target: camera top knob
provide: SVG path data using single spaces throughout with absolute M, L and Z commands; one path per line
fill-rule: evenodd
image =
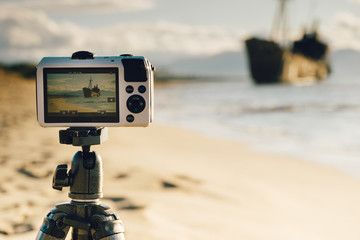
M 90 52 L 86 51 L 79 51 L 72 54 L 72 59 L 94 59 L 94 54 Z

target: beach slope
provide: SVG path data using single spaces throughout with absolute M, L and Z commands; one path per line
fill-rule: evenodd
M 207 137 L 199 134 L 169 126 L 162 126 L 154 124 L 147 128 L 109 128 L 109 141 L 99 146 L 91 148 L 101 154 L 103 160 L 104 174 L 103 202 L 119 215 L 124 222 L 126 231 L 126 239 L 171 240 L 236 239 L 312 240 L 359 239 L 360 213 L 360 181 L 336 170 L 304 161 L 299 159 L 256 152 L 249 147 L 241 143 Z M 79 148 L 58 143 L 58 128 L 42 128 L 36 123 L 35 96 L 35 81 L 25 81 L 15 76 L 0 72 L 0 131 L 0 239 L 9 239 L 13 240 L 34 239 L 45 215 L 58 203 L 69 201 L 66 187 L 62 192 L 51 189 L 52 173 L 58 164 L 70 164 L 72 157 Z

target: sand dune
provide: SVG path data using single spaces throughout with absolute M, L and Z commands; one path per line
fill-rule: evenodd
M 92 147 L 103 157 L 104 175 L 104 203 L 108 204 L 124 221 L 126 232 L 126 239 L 170 240 L 237 239 L 308 239 L 359 239 L 360 213 L 360 181 L 335 170 L 297 159 L 255 152 L 241 143 L 211 138 L 169 126 L 161 126 L 154 124 L 147 128 L 109 128 L 109 141 L 99 146 Z M 25 81 L 13 76 L 0 72 L 0 142 L 0 239 L 34 239 L 45 215 L 58 203 L 68 201 L 66 188 L 62 192 L 51 189 L 52 172 L 58 164 L 69 163 L 78 148 L 58 143 L 58 128 L 42 128 L 36 123 L 35 108 L 35 85 L 33 81 Z

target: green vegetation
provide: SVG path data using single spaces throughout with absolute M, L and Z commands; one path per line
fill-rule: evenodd
M 182 81 L 182 82 L 187 81 L 204 80 L 208 80 L 212 78 L 208 76 L 189 75 L 184 75 L 174 74 L 170 72 L 162 70 L 159 71 L 157 70 L 154 75 L 154 79 L 155 83 L 166 83 L 176 81 Z
M 21 63 L 8 64 L 0 63 L 0 69 L 2 69 L 7 72 L 11 72 L 16 73 L 27 79 L 35 79 L 36 73 L 36 65 L 31 63 L 23 62 Z

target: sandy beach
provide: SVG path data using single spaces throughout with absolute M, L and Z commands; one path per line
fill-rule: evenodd
M 175 240 L 225 239 L 229 240 L 246 239 L 303 240 L 360 239 L 360 180 L 349 176 L 337 170 L 294 158 L 256 152 L 249 146 L 238 142 L 212 138 L 178 128 L 153 124 L 147 128 L 109 128 L 109 141 L 101 145 L 91 148 L 102 155 L 104 171 L 103 203 L 108 204 L 121 218 L 125 225 L 126 239 Z M 9 239 L 13 240 L 34 239 L 45 215 L 58 203 L 69 201 L 67 189 L 56 191 L 51 188 L 52 174 L 58 164 L 70 163 L 73 156 L 79 148 L 58 143 L 58 128 L 41 128 L 36 121 L 35 82 L 0 72 L 0 133 L 0 239 Z

